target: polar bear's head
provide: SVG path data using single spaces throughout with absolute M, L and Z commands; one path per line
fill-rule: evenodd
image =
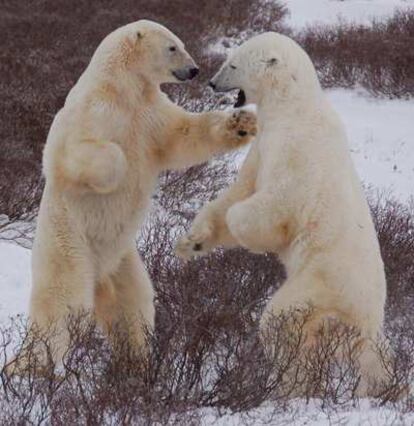
M 116 75 L 120 72 L 143 76 L 155 84 L 181 82 L 194 78 L 199 70 L 191 56 L 185 50 L 183 42 L 164 26 L 148 20 L 140 20 L 117 29 L 106 37 L 95 52 L 91 62 L 92 66 L 96 65 L 102 69 L 109 71 L 112 75 Z
M 245 103 L 260 103 L 266 96 L 276 96 L 287 99 L 292 97 L 294 92 L 310 95 L 314 91 L 320 89 L 314 66 L 306 53 L 298 44 L 288 37 L 274 32 L 269 32 L 254 37 L 244 43 L 233 51 L 209 84 L 214 90 L 222 92 L 240 88 L 239 96 L 235 107 L 241 106 Z

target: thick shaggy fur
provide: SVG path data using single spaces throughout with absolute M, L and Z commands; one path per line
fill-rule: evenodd
M 322 91 L 314 68 L 308 56 L 292 39 L 276 33 L 266 33 L 251 39 L 237 49 L 211 81 L 217 90 L 243 88 L 248 102 L 256 103 L 258 107 L 259 133 L 250 150 L 235 183 L 216 200 L 205 206 L 196 218 L 188 235 L 178 243 L 178 250 L 184 257 L 207 251 L 218 245 L 231 246 L 239 245 L 256 252 L 276 252 L 287 269 L 287 280 L 269 302 L 263 314 L 261 325 L 265 329 L 270 317 L 292 309 L 312 307 L 314 313 L 309 324 L 310 331 L 327 318 L 333 317 L 361 330 L 361 366 L 364 379 L 360 388 L 361 393 L 366 392 L 369 379 L 383 379 L 380 363 L 371 346 L 382 333 L 386 287 L 383 264 L 374 227 L 363 191 L 350 157 L 345 131 L 338 117 Z
M 30 311 L 31 323 L 42 331 L 52 326 L 57 330 L 54 339 L 54 357 L 59 360 L 66 346 L 65 319 L 68 313 L 92 309 L 103 327 L 109 331 L 116 325 L 127 334 L 134 347 L 141 348 L 144 341 L 143 325 L 151 329 L 154 324 L 153 287 L 135 247 L 135 238 L 145 217 L 160 171 L 171 168 L 181 168 L 205 161 L 213 155 L 233 149 L 249 141 L 256 132 L 256 116 L 248 112 L 211 112 L 199 114 L 188 113 L 171 102 L 160 90 L 160 84 L 184 79 L 195 65 L 179 39 L 163 26 L 147 21 L 138 21 L 116 30 L 103 40 L 85 71 L 69 94 L 62 110 L 56 115 L 46 143 L 43 166 L 46 185 L 41 203 L 33 252 L 33 283 Z

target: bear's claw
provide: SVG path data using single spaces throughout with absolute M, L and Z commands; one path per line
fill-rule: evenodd
M 201 254 L 203 248 L 203 244 L 199 242 L 195 242 L 191 240 L 191 239 L 187 237 L 182 237 L 177 243 L 175 247 L 175 253 L 180 257 L 187 260 L 199 254 Z
M 201 251 L 203 246 L 201 243 L 195 243 L 193 249 L 195 251 Z
M 175 253 L 180 257 L 184 259 L 189 259 L 195 256 L 203 255 L 207 250 L 207 241 L 211 233 L 205 230 L 204 232 L 195 234 L 191 233 L 179 239 L 175 247 Z

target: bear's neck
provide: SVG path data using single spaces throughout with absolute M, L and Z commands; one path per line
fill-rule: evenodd
M 134 73 L 126 69 L 120 68 L 115 68 L 111 66 L 105 66 L 91 62 L 85 73 L 91 78 L 94 86 L 107 86 L 109 85 L 115 89 L 117 97 L 119 97 L 124 102 L 132 102 L 130 103 L 144 102 L 148 103 L 158 95 L 161 91 L 158 85 L 153 82 L 140 72 Z
M 276 88 L 262 91 L 263 94 L 257 100 L 257 108 L 263 110 L 269 110 L 281 112 L 295 110 L 299 107 L 302 108 L 313 107 L 317 104 L 319 104 L 323 96 L 323 92 L 320 90 L 295 90 L 294 88 L 284 91 L 280 91 Z
M 99 84 L 103 86 L 109 85 L 115 89 L 115 95 L 120 102 L 129 104 L 130 106 L 143 104 L 148 105 L 154 103 L 160 92 L 160 88 L 151 82 L 143 76 L 137 75 L 131 75 L 127 73 L 119 75 L 104 76 Z
M 257 104 L 259 120 L 264 123 L 277 117 L 279 119 L 285 116 L 292 117 L 305 116 L 311 114 L 320 109 L 324 99 L 322 91 L 313 93 L 292 93 L 282 96 L 276 92 L 269 91 L 258 100 Z

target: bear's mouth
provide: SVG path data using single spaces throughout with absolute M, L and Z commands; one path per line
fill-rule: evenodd
M 245 105 L 246 101 L 246 97 L 245 93 L 241 88 L 238 93 L 237 99 L 234 105 L 235 108 L 239 108 Z

